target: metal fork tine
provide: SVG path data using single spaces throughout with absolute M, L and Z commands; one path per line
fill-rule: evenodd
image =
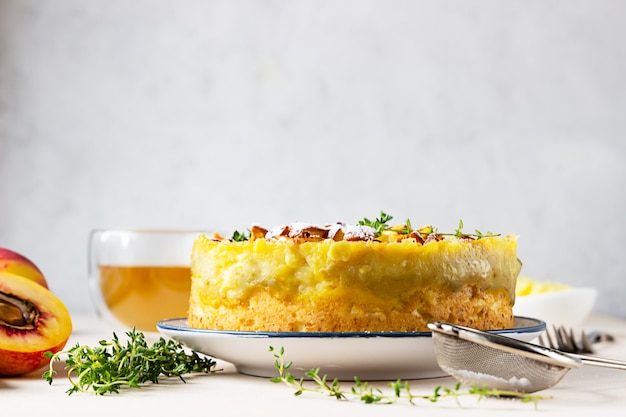
M 582 353 L 594 353 L 591 343 L 584 330 L 583 329 L 581 336 Z
M 573 353 L 580 352 L 582 349 L 581 345 L 579 344 L 574 335 L 574 331 L 570 328 L 568 333 L 567 328 L 563 327 L 563 332 L 567 335 L 568 339 L 568 343 L 572 348 L 571 352 Z
M 556 349 L 556 347 L 554 344 L 550 335 L 550 333 L 547 329 L 543 334 L 539 336 L 539 342 L 541 345 L 549 347 L 549 348 Z M 544 342 L 543 337 L 544 335 L 546 339 Z
M 553 337 L 548 336 L 549 341 L 550 339 L 550 344 L 553 349 L 559 349 L 558 341 L 557 336 L 556 334 L 552 334 Z M 550 335 L 550 333 L 548 330 L 547 334 Z
M 566 352 L 573 352 L 576 346 L 571 346 L 567 337 L 566 331 L 561 327 L 554 326 L 554 331 L 556 335 L 557 344 L 559 350 Z
M 543 346 L 569 353 L 594 354 L 593 344 L 601 341 L 609 341 L 613 340 L 613 336 L 608 334 L 593 332 L 588 335 L 582 330 L 580 339 L 575 338 L 575 333 L 573 329 L 569 329 L 564 326 L 560 326 L 553 325 L 553 330 L 546 329 L 543 334 L 538 337 L 538 343 Z
M 560 335 L 556 326 L 553 326 L 552 333 L 554 349 L 560 349 L 562 348 L 562 344 Z
M 539 345 L 543 346 L 550 347 L 548 342 L 544 340 L 543 334 L 538 336 L 538 340 L 537 341 Z

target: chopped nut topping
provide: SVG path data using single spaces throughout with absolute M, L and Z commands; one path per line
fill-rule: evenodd
M 251 235 L 250 239 L 254 240 L 255 239 L 264 238 L 268 232 L 268 230 L 257 225 L 253 225 L 250 230 Z

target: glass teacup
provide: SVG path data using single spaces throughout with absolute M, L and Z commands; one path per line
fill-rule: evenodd
M 89 236 L 89 268 L 88 275 L 90 291 L 97 314 L 101 317 L 115 330 L 128 330 L 132 328 L 146 332 L 157 332 L 156 323 L 167 318 L 186 317 L 188 308 L 191 282 L 190 263 L 193 241 L 201 231 L 156 230 L 105 229 L 92 230 Z

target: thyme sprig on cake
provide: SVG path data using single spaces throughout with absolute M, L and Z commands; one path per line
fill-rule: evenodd
M 489 232 L 485 233 L 475 229 L 475 233 L 466 233 L 463 231 L 464 225 L 462 219 L 459 222 L 458 228 L 452 233 L 440 233 L 434 226 L 429 225 L 416 229 L 412 227 L 410 218 L 405 223 L 399 225 L 391 226 L 390 222 L 394 217 L 381 210 L 380 216 L 371 221 L 368 217 L 358 221 L 359 225 L 372 227 L 376 232 L 378 238 L 386 231 L 388 231 L 403 235 L 419 234 L 425 240 L 432 236 L 437 240 L 443 236 L 453 236 L 462 239 L 481 239 L 487 237 L 499 236 L 500 235 Z
M 126 344 L 122 343 L 115 333 L 110 341 L 101 340 L 98 347 L 77 345 L 68 350 L 53 354 L 49 352 L 45 354 L 50 360 L 49 369 L 41 376 L 51 385 L 56 372 L 53 367 L 53 363 L 66 356 L 65 362 L 71 387 L 65 392 L 69 395 L 78 392 L 90 392 L 100 395 L 120 392 L 121 387 L 140 388 L 141 385 L 148 383 L 158 383 L 160 377 L 177 377 L 184 383 L 184 375 L 199 373 L 215 373 L 216 360 L 201 355 L 193 351 L 188 353 L 180 343 L 162 338 L 150 346 L 146 342 L 144 334 L 134 329 L 126 333 L 128 337 Z
M 322 394 L 340 400 L 359 400 L 367 404 L 392 404 L 402 400 L 416 406 L 416 400 L 424 400 L 435 403 L 442 399 L 451 398 L 458 402 L 461 397 L 473 396 L 481 400 L 487 398 L 494 398 L 517 399 L 524 403 L 533 403 L 536 409 L 538 401 L 553 398 L 549 396 L 496 389 L 491 389 L 487 387 L 472 387 L 465 391 L 460 388 L 462 384 L 458 383 L 452 388 L 437 386 L 431 394 L 417 394 L 413 392 L 408 381 L 397 380 L 387 383 L 388 391 L 384 391 L 355 376 L 354 383 L 349 389 L 345 389 L 336 378 L 329 382 L 327 375 L 320 375 L 320 368 L 312 368 L 304 374 L 311 381 L 305 382 L 304 378 L 296 378 L 289 370 L 293 363 L 284 359 L 285 350 L 281 347 L 277 353 L 271 345 L 269 350 L 274 353 L 275 361 L 274 365 L 279 375 L 269 380 L 274 383 L 282 383 L 295 390 L 293 395 L 300 396 L 306 392 Z
M 362 226 L 367 226 L 372 227 L 376 231 L 376 235 L 379 236 L 386 230 L 390 229 L 389 223 L 394 217 L 382 211 L 381 210 L 380 217 L 377 217 L 373 220 L 366 218 L 358 221 L 358 224 Z M 408 226 L 404 231 L 408 234 L 413 231 L 410 228 L 410 222 L 408 219 L 407 222 Z

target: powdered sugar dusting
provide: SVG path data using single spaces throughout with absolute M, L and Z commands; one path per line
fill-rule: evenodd
M 376 237 L 376 230 L 370 226 L 358 225 L 346 225 L 341 228 L 344 234 L 344 240 L 374 240 Z
M 290 230 L 288 236 L 294 238 L 302 235 L 306 230 L 315 229 L 319 229 L 323 230 L 327 232 L 326 228 L 314 225 L 314 224 L 302 222 L 295 222 L 289 225 Z

